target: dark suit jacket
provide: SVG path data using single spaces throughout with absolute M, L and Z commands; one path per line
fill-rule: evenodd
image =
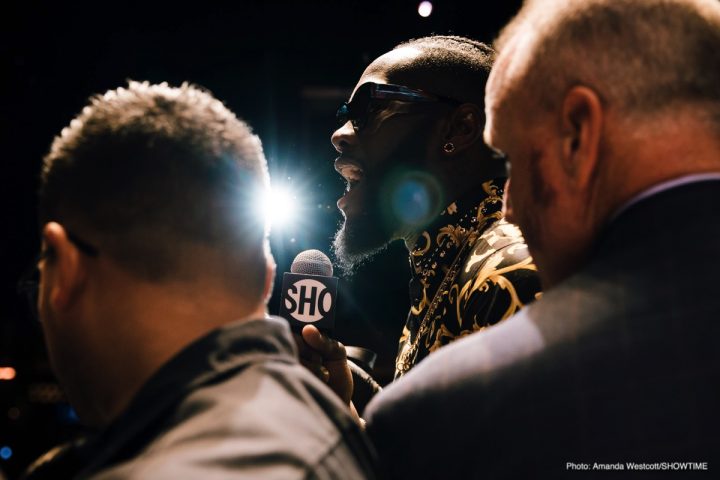
M 375 398 L 366 411 L 368 430 L 392 478 L 583 478 L 608 475 L 605 469 L 623 467 L 626 479 L 629 462 L 644 463 L 651 479 L 668 472 L 672 478 L 720 477 L 720 223 L 720 181 L 708 181 L 674 188 L 637 203 L 615 219 L 598 240 L 590 261 L 578 272 L 507 321 L 441 349 Z M 672 462 L 707 462 L 708 471 L 685 472 L 674 470 L 685 466 Z

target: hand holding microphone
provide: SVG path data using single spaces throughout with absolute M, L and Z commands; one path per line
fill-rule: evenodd
M 346 350 L 342 343 L 327 336 L 334 328 L 334 315 L 337 299 L 337 278 L 332 276 L 333 272 L 332 264 L 327 256 L 318 250 L 306 250 L 297 255 L 292 264 L 290 273 L 284 273 L 281 295 L 280 315 L 288 320 L 294 332 L 301 363 L 322 380 L 338 395 L 345 404 L 350 405 L 353 391 L 353 383 L 352 374 L 347 362 Z
M 312 371 L 320 370 L 322 375 L 321 379 L 335 392 L 346 405 L 350 406 L 354 387 L 352 373 L 348 364 L 345 348 L 343 344 L 322 334 L 314 325 L 308 325 L 303 328 L 300 339 L 295 338 L 303 347 L 299 346 L 301 363 Z

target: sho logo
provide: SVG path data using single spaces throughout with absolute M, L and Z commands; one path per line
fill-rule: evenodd
M 292 284 L 286 293 L 284 302 L 286 308 L 292 317 L 303 322 L 310 323 L 318 321 L 330 312 L 333 302 L 333 296 L 323 283 L 313 279 L 304 279 Z
M 280 310 L 280 315 L 287 319 L 295 328 L 299 329 L 306 324 L 313 324 L 323 331 L 331 331 L 334 325 L 334 315 L 337 287 L 337 278 L 331 277 L 285 273 L 283 277 L 282 296 Z

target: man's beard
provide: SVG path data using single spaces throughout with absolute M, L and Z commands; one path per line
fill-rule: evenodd
M 341 269 L 345 275 L 352 275 L 356 269 L 370 260 L 376 255 L 384 250 L 391 242 L 391 238 L 375 238 L 373 243 L 364 231 L 359 234 L 358 231 L 363 229 L 350 228 L 346 220 L 335 235 L 333 240 L 332 247 L 336 260 L 336 263 Z
M 366 204 L 363 208 L 361 213 L 346 217 L 333 239 L 332 248 L 338 265 L 346 275 L 351 275 L 362 265 L 384 250 L 394 238 L 393 233 L 390 228 L 381 206 L 380 197 L 376 189 L 369 188 L 370 192 L 365 192 L 369 198 L 364 199 Z
M 431 116 L 415 125 L 414 134 L 405 136 L 384 159 L 383 166 L 365 177 L 357 187 L 358 191 L 353 192 L 353 202 L 358 204 L 351 214 L 345 214 L 345 220 L 333 239 L 332 248 L 339 266 L 347 276 L 354 273 L 356 269 L 384 250 L 392 241 L 407 237 L 419 230 L 440 211 L 438 206 L 443 196 L 439 184 L 429 173 L 425 172 L 428 161 L 426 139 L 434 121 Z M 412 209 L 412 201 L 403 197 L 403 183 L 409 180 L 424 185 L 424 193 L 429 201 L 424 215 L 407 218 L 408 209 Z

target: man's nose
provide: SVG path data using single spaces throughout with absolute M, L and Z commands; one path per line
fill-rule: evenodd
M 356 133 L 351 121 L 348 121 L 338 128 L 331 136 L 331 142 L 338 153 L 341 153 L 345 151 L 350 147 L 356 143 L 357 139 Z

